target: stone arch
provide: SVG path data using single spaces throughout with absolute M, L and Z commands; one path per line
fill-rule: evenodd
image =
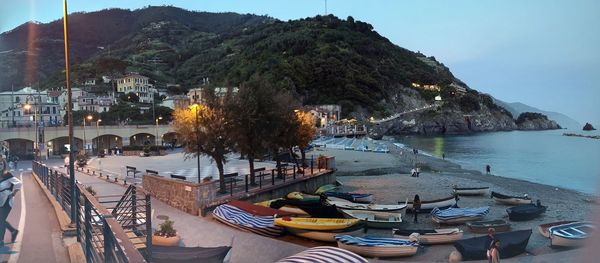
M 181 142 L 180 138 L 180 134 L 176 132 L 168 132 L 164 134 L 163 134 L 160 139 L 163 143 L 163 144 L 170 145 L 171 145 L 174 141 L 176 145 L 173 145 L 176 147 Z
M 10 151 L 9 153 L 10 155 L 19 157 L 22 160 L 26 159 L 28 160 L 33 159 L 33 147 L 34 141 L 29 139 L 17 138 L 13 138 L 11 139 L 6 139 L 5 141 Z
M 97 154 L 99 150 L 108 152 L 109 149 L 113 149 L 117 148 L 122 149 L 123 145 L 123 138 L 120 136 L 113 134 L 100 134 L 99 136 L 92 138 L 92 144 L 93 152 Z
M 69 136 L 60 136 L 62 137 L 57 137 L 47 141 L 45 148 L 49 157 L 55 157 L 64 155 L 68 153 L 66 146 L 69 142 Z M 79 151 L 83 146 L 83 139 L 77 137 L 73 137 L 74 141 L 75 147 L 69 147 L 74 150 Z
M 155 135 L 148 133 L 136 133 L 129 137 L 129 145 L 142 146 L 146 144 L 154 144 L 155 142 Z

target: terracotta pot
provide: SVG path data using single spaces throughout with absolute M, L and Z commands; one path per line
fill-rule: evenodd
M 177 236 L 171 237 L 167 237 L 163 236 L 153 235 L 152 239 L 152 243 L 153 245 L 162 246 L 178 246 L 178 245 L 180 241 L 180 237 L 176 235 Z

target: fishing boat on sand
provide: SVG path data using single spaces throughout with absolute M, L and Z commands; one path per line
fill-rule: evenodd
M 453 190 L 455 194 L 463 196 L 470 196 L 485 195 L 489 193 L 490 188 L 488 187 L 460 187 L 454 186 Z
M 545 237 L 549 238 L 550 236 L 549 228 L 556 226 L 573 223 L 577 221 L 557 221 L 559 222 L 554 222 L 550 223 L 542 224 L 538 226 L 538 230 L 541 235 Z
M 290 213 L 297 216 L 310 216 L 307 212 L 295 206 L 288 205 L 284 205 L 279 207 L 278 206 L 277 210 L 284 211 L 288 213 Z M 280 199 L 267 200 L 265 201 L 255 203 L 255 205 L 257 205 L 271 208 L 271 204 L 275 202 L 281 200 L 285 200 L 280 198 Z
M 596 230 L 596 226 L 590 223 L 586 222 L 575 222 L 573 223 L 565 224 L 551 227 L 548 229 L 549 235 L 551 242 L 551 246 L 570 247 L 575 247 L 582 246 L 587 238 Z
M 217 207 L 212 214 L 215 219 L 227 225 L 245 231 L 271 237 L 276 237 L 283 234 L 284 228 L 274 225 L 275 218 L 272 216 L 256 216 L 236 207 L 226 204 L 224 204 Z
M 341 235 L 359 235 L 365 232 L 364 231 L 365 225 L 361 223 L 354 225 L 347 228 L 336 230 L 310 230 L 298 228 L 290 227 L 286 227 L 286 230 L 290 233 L 300 237 L 325 242 L 336 242 L 335 237 Z
M 527 195 L 521 196 L 513 196 L 501 194 L 493 191 L 491 192 L 491 196 L 495 201 L 495 202 L 499 204 L 510 205 L 515 205 L 530 204 L 532 203 L 532 199 Z
M 313 203 L 318 203 L 321 201 L 321 197 L 317 195 L 313 195 L 299 192 L 291 192 L 286 195 L 287 200 L 294 200 L 299 201 L 306 204 Z
M 431 200 L 427 200 L 421 201 L 421 208 L 418 213 L 429 213 L 435 208 L 443 209 L 457 206 L 458 196 L 454 195 L 448 197 L 439 199 Z M 414 211 L 413 206 L 413 202 L 408 200 L 407 205 L 407 213 L 413 213 Z M 399 204 L 402 202 L 398 202 Z
M 287 217 L 282 218 L 275 218 L 275 225 L 285 227 L 308 230 L 327 230 L 325 231 L 333 230 L 337 230 L 346 229 L 361 222 L 357 219 L 350 219 L 328 218 L 309 218 Z
M 310 248 L 297 254 L 284 258 L 275 263 L 297 263 L 301 262 L 322 263 L 340 262 L 351 263 L 368 263 L 368 261 L 362 257 L 350 251 L 343 249 L 335 247 L 327 246 L 316 247 Z
M 182 263 L 195 262 L 218 263 L 226 263 L 230 261 L 231 255 L 231 246 L 209 247 L 178 247 L 156 246 L 155 245 L 151 247 L 152 253 L 152 262 L 159 263 Z
M 547 207 L 541 205 L 538 200 L 538 204 L 532 204 L 520 205 L 506 209 L 510 220 L 515 221 L 525 221 L 533 219 L 539 216 L 546 211 Z
M 253 215 L 260 216 L 292 216 L 296 214 L 286 211 L 280 209 L 276 209 L 268 207 L 256 205 L 245 201 L 234 200 L 227 203 L 230 205 L 238 208 Z
M 407 207 L 407 204 L 390 205 L 372 204 L 365 204 L 353 203 L 346 200 L 333 197 L 328 197 L 327 201 L 330 205 L 334 205 L 339 208 L 343 209 L 356 210 L 382 211 L 399 211 Z
M 337 241 L 338 247 L 348 250 L 363 256 L 379 258 L 382 257 L 396 257 L 411 256 L 417 253 L 418 247 L 417 243 L 409 240 L 394 238 L 372 237 L 358 237 L 346 235 L 336 237 Z
M 525 252 L 532 230 L 528 229 L 529 230 L 522 230 L 496 234 L 495 238 L 500 240 L 500 246 L 499 251 L 501 251 L 500 256 L 502 258 L 508 258 L 516 256 Z M 487 258 L 487 254 L 489 237 L 484 236 L 460 240 L 459 240 L 454 243 L 455 247 L 462 256 L 462 260 L 484 260 Z
M 360 210 L 348 210 L 342 209 L 342 212 L 349 216 L 351 218 L 359 219 L 366 223 L 367 227 L 373 228 L 390 229 L 400 227 L 402 223 L 402 213 L 386 212 L 380 212 Z
M 326 192 L 334 191 L 338 189 L 338 186 L 331 184 L 327 184 L 320 187 L 315 190 L 315 194 L 318 195 L 322 194 Z
M 352 193 L 336 192 L 324 192 L 323 194 L 326 196 L 331 197 L 335 197 L 343 199 L 351 202 L 360 203 L 371 203 L 373 200 L 373 195 L 371 194 Z
M 489 207 L 485 207 L 473 208 L 453 208 L 443 209 L 434 208 L 431 213 L 433 221 L 440 224 L 460 224 L 465 223 L 471 221 L 479 221 L 483 219 L 489 212 Z
M 292 200 L 277 200 L 270 203 L 270 207 L 277 209 L 285 206 L 298 208 L 307 213 L 312 217 L 317 218 L 345 218 L 344 214 L 338 210 L 336 206 L 323 203 L 309 203 L 307 204 L 300 201 Z
M 492 228 L 497 232 L 505 232 L 510 231 L 511 227 L 510 223 L 504 220 L 490 220 L 488 221 L 483 221 L 467 222 L 466 224 L 470 231 L 474 233 L 487 233 L 490 228 Z
M 457 228 L 443 228 L 441 229 L 417 229 L 413 230 L 407 229 L 393 229 L 392 233 L 395 237 L 403 239 L 416 240 L 419 244 L 430 245 L 439 244 L 452 243 L 463 238 L 463 231 Z

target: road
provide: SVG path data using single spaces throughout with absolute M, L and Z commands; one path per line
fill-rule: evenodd
M 34 180 L 30 171 L 26 168 L 12 172 L 12 175 L 22 180 L 23 184 L 23 188 L 15 198 L 13 210 L 9 216 L 8 220 L 12 225 L 20 230 L 16 243 L 10 243 L 10 234 L 7 230 L 4 240 L 7 243 L 5 247 L 0 248 L 0 262 L 42 262 L 47 263 L 60 262 L 69 262 L 67 250 L 62 241 L 62 234 L 53 208 L 39 186 Z M 21 162 L 20 167 L 31 165 L 30 162 Z

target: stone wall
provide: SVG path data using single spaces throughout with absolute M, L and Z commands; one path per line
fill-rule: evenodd
M 143 188 L 154 197 L 162 201 L 175 208 L 194 215 L 198 215 L 199 211 L 198 207 L 196 203 L 199 184 L 178 180 L 170 179 L 152 175 L 143 175 Z

